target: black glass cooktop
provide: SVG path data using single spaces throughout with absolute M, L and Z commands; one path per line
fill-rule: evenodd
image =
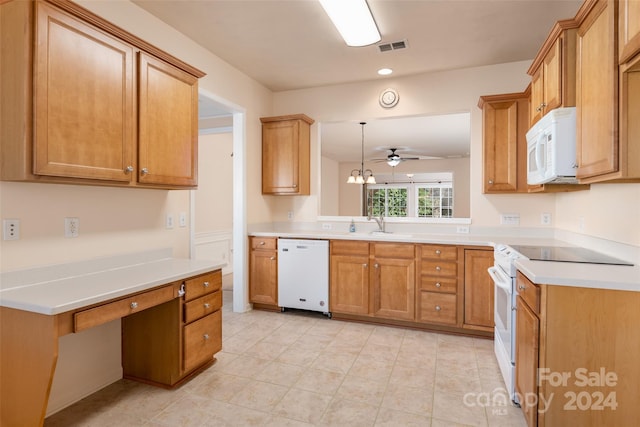
M 538 246 L 532 246 L 510 245 L 513 249 L 530 260 L 541 261 L 552 261 L 559 262 L 582 263 L 617 265 L 622 265 L 633 266 L 632 263 L 599 253 L 595 251 L 579 247 L 560 247 Z

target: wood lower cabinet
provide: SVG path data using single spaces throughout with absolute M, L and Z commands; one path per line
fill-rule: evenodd
M 370 247 L 371 267 L 370 283 L 371 299 L 371 314 L 375 317 L 413 321 L 415 317 L 415 245 L 399 243 L 372 243 Z
M 456 326 L 461 326 L 459 313 L 461 300 L 458 296 L 459 292 L 461 271 L 460 267 L 458 250 L 457 246 L 424 244 L 417 246 L 417 260 L 416 269 L 417 273 L 416 290 L 416 322 L 432 323 Z
M 111 24 L 73 2 L 57 0 L 42 1 L 11 1 L 2 3 L 0 34 L 3 40 L 11 40 L 0 54 L 2 127 L 0 134 L 3 180 L 157 188 L 194 188 L 197 183 L 197 110 L 198 79 L 203 73 Z
M 619 426 L 636 425 L 639 415 L 640 390 L 638 384 L 640 369 L 637 359 L 640 349 L 640 331 L 637 327 L 639 320 L 640 292 L 562 286 L 550 284 L 534 284 L 519 271 L 517 278 L 518 290 L 516 324 L 516 390 L 522 396 L 521 404 L 529 426 Z
M 124 377 L 166 387 L 176 386 L 203 367 L 213 362 L 215 353 L 222 349 L 222 325 L 221 310 L 222 306 L 221 269 L 216 271 L 187 279 L 174 285 L 180 288 L 184 296 L 122 318 L 122 360 Z
M 494 264 L 494 253 L 492 248 L 485 249 L 464 249 L 464 327 L 483 330 L 490 332 L 494 330 L 494 283 L 486 270 Z
M 277 238 L 265 237 L 250 237 L 249 282 L 249 296 L 250 302 L 255 303 L 268 305 L 274 308 L 278 306 L 277 269 Z
M 361 241 L 347 241 L 331 240 L 330 245 L 330 291 L 329 306 L 332 314 L 368 315 L 370 302 L 369 247 L 369 242 Z
M 262 193 L 276 195 L 310 195 L 310 126 L 315 121 L 303 114 L 293 115 L 261 118 L 262 126 Z

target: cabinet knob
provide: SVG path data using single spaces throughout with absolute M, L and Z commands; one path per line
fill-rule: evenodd
M 209 309 L 210 308 L 210 304 L 208 303 L 204 303 L 204 307 L 205 309 Z
M 438 305 L 436 305 L 435 308 L 436 311 L 441 311 L 441 307 Z
M 131 302 L 130 307 L 132 309 L 136 309 L 138 307 L 138 303 L 136 302 Z
M 437 288 L 440 288 L 441 286 L 441 282 L 440 284 L 439 282 L 435 284 L 436 289 Z
M 374 266 L 374 268 L 378 269 L 379 268 L 379 264 L 377 263 L 375 263 Z
M 209 283 L 210 282 L 206 281 L 204 283 L 203 281 L 203 285 L 205 288 L 209 287 Z
M 436 271 L 441 271 L 441 267 L 439 266 L 437 266 L 435 267 Z
M 209 334 L 206 334 L 206 332 L 203 336 L 204 340 L 209 340 Z
M 261 245 L 265 245 L 265 242 L 264 241 L 260 241 L 259 244 L 259 245 L 263 246 Z
M 297 185 L 295 184 L 292 185 L 293 188 L 297 188 Z
M 440 255 L 441 253 L 441 251 L 440 250 L 436 250 L 435 253 L 435 254 Z
M 368 264 L 365 263 L 361 265 L 364 267 L 365 268 L 369 267 L 368 266 Z
M 275 256 L 271 256 L 270 259 L 271 260 L 275 260 Z
M 523 291 L 527 288 L 523 285 L 519 285 L 518 288 L 519 290 Z
M 134 170 L 133 166 L 128 166 L 125 168 L 125 172 L 128 173 L 134 172 L 132 171 Z
M 493 180 L 489 180 L 488 182 L 489 184 L 493 184 L 495 182 Z
M 145 175 L 149 173 L 148 168 L 142 168 L 141 170 L 141 174 L 144 175 Z

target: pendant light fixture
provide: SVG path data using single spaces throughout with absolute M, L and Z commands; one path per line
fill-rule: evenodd
M 375 178 L 372 171 L 369 169 L 364 170 L 364 125 L 366 125 L 366 122 L 360 122 L 362 132 L 361 149 L 361 169 L 353 169 L 346 183 L 355 184 L 376 184 Z

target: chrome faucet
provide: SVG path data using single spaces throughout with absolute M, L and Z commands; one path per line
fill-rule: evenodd
M 384 219 L 383 212 L 380 213 L 380 217 L 374 217 L 372 213 L 372 208 L 370 207 L 369 206 L 367 220 L 369 221 L 373 219 L 377 224 L 379 228 L 378 232 L 386 233 L 385 232 L 385 225 Z

